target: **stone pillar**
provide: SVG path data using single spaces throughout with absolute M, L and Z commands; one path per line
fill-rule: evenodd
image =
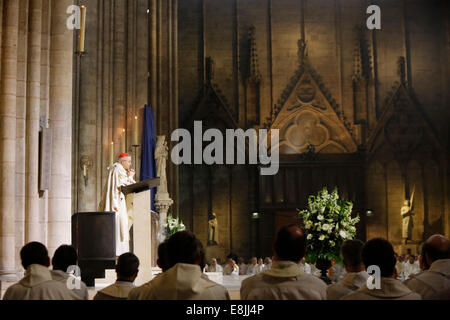
M 28 17 L 29 0 L 20 0 L 19 5 L 19 26 L 18 35 L 17 58 L 17 81 L 16 104 L 16 146 L 15 151 L 16 163 L 15 168 L 16 180 L 15 193 L 16 191 L 15 210 L 15 244 L 16 248 L 15 265 L 20 270 L 21 262 L 20 257 L 18 253 L 25 243 L 25 207 L 26 163 L 25 159 L 26 145 L 26 117 L 27 65 L 28 29 L 29 15 Z
M 0 270 L 4 273 L 15 273 L 15 160 L 16 128 L 16 104 L 17 82 L 17 55 L 18 33 L 19 1 L 15 0 L 3 0 L 3 19 L 1 69 L 0 112 L 0 218 Z
M 26 200 L 25 204 L 26 220 L 25 228 L 26 232 L 25 243 L 33 241 L 40 241 L 39 208 L 38 180 L 39 168 L 39 130 L 40 108 L 40 92 L 41 70 L 41 39 L 42 17 L 42 0 L 31 0 L 29 8 L 29 25 L 28 46 L 27 69 L 27 90 L 26 135 Z
M 51 5 L 52 14 L 51 19 L 50 84 L 50 126 L 53 138 L 52 146 L 51 183 L 49 193 L 48 212 L 48 247 L 50 256 L 60 244 L 71 243 L 71 173 L 72 167 L 71 162 L 72 148 L 72 81 L 73 49 L 73 31 L 66 29 L 66 10 L 69 5 L 73 4 L 73 0 L 52 0 Z

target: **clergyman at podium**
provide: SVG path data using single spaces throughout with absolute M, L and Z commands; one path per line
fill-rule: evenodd
M 118 161 L 108 168 L 108 177 L 103 192 L 102 199 L 99 205 L 98 212 L 116 212 L 116 256 L 119 256 L 124 253 L 129 252 L 130 247 L 129 244 L 130 239 L 129 230 L 131 216 L 128 214 L 125 195 L 121 192 L 121 187 L 136 183 L 134 179 L 135 170 L 131 169 L 131 155 L 124 153 L 119 156 Z

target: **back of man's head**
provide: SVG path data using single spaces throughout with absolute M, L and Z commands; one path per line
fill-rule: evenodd
M 137 276 L 139 265 L 140 263 L 138 257 L 132 253 L 128 252 L 123 254 L 119 256 L 116 266 L 116 270 L 118 278 L 127 279 Z
M 363 265 L 362 257 L 361 255 L 364 244 L 361 240 L 354 239 L 356 240 L 349 240 L 345 241 L 341 247 L 341 253 L 343 258 L 343 262 L 346 268 L 357 268 Z
M 297 263 L 305 256 L 306 250 L 306 238 L 304 233 L 302 229 L 298 226 L 294 224 L 290 224 L 282 227 L 278 232 L 276 238 L 274 242 L 273 248 L 278 259 L 285 261 L 291 261 Z
M 202 256 L 203 247 L 201 243 L 195 236 L 192 232 L 186 231 L 182 231 L 176 233 L 170 237 L 167 243 L 167 259 L 169 269 L 177 263 L 196 264 L 200 265 L 204 262 Z
M 363 248 L 362 253 L 362 259 L 364 264 L 366 268 L 373 265 L 378 266 L 380 269 L 382 277 L 393 277 L 396 261 L 393 248 L 391 244 L 386 240 L 382 238 L 375 238 L 366 242 Z
M 74 247 L 69 245 L 61 245 L 55 252 L 52 259 L 53 270 L 58 270 L 62 271 L 67 272 L 69 266 L 76 265 L 77 265 L 77 261 L 78 259 L 77 253 Z
M 450 243 L 448 238 L 442 235 L 435 234 L 429 237 L 423 245 L 422 248 L 422 253 L 426 260 L 429 267 L 435 261 L 443 259 L 450 259 Z
M 20 255 L 23 268 L 26 269 L 33 264 L 37 264 L 49 267 L 50 261 L 48 254 L 47 248 L 41 243 L 37 242 L 30 242 L 23 247 L 20 252 Z
M 167 240 L 166 240 L 159 244 L 158 249 L 158 253 L 157 264 L 162 270 L 164 272 L 170 268 L 168 268 L 167 255 Z

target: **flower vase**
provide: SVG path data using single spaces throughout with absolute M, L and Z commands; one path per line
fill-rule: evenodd
M 320 279 L 324 281 L 327 285 L 331 284 L 331 280 L 328 276 L 328 271 L 331 267 L 331 261 L 330 261 L 327 259 L 317 259 L 316 263 L 316 267 L 321 271 L 321 274 Z

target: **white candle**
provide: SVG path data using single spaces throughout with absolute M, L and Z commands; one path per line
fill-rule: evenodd
M 80 52 L 84 52 L 85 50 L 85 41 L 86 21 L 86 15 L 87 9 L 84 5 L 82 6 L 81 7 L 81 15 L 80 28 L 78 40 L 78 51 Z
M 111 165 L 114 164 L 114 142 L 111 142 L 110 153 L 110 163 Z
M 138 118 L 139 117 L 135 116 L 134 132 L 133 139 L 133 145 L 137 146 L 138 144 Z
M 83 176 L 86 177 L 87 175 L 87 167 L 85 163 L 83 166 Z
M 125 153 L 126 151 L 126 131 L 127 130 L 123 129 L 122 134 L 122 152 Z

